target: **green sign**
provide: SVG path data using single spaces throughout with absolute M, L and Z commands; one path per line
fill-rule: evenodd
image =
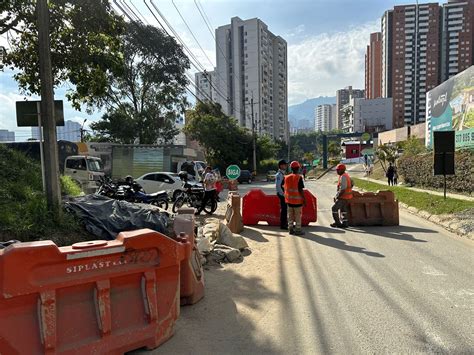
M 361 140 L 366 142 L 370 141 L 371 137 L 371 135 L 370 134 L 366 132 L 365 134 L 364 132 L 361 136 Z
M 226 172 L 226 176 L 231 180 L 235 180 L 239 178 L 241 173 L 241 169 L 236 165 L 231 165 L 227 167 Z
M 320 159 L 315 159 L 314 161 L 313 159 L 313 164 L 311 165 L 315 166 L 319 165 L 319 163 Z
M 456 148 L 474 148 L 474 128 L 469 128 L 471 129 L 460 130 L 462 131 L 457 131 L 455 134 L 455 144 Z

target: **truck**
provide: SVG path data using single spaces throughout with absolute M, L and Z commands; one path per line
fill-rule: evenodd
M 102 176 L 104 176 L 103 164 L 100 158 L 79 154 L 78 147 L 76 143 L 60 140 L 58 143 L 58 154 L 59 166 L 61 174 L 68 176 L 79 186 L 84 193 L 94 193 L 97 189 Z M 4 143 L 9 148 L 14 149 L 22 152 L 32 159 L 41 161 L 39 141 L 24 142 Z

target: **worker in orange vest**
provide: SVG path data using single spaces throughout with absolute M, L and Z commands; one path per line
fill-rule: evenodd
M 353 198 L 352 189 L 353 184 L 349 175 L 346 171 L 346 166 L 343 164 L 337 164 L 336 171 L 339 176 L 337 188 L 337 193 L 334 199 L 334 204 L 332 207 L 332 212 L 335 223 L 331 224 L 331 227 L 346 228 L 348 227 L 348 201 Z M 339 213 L 342 215 L 340 219 Z
M 289 233 L 293 235 L 305 235 L 301 228 L 302 207 L 306 204 L 304 194 L 304 184 L 302 176 L 299 173 L 300 165 L 297 161 L 293 161 L 290 165 L 292 172 L 291 174 L 286 176 L 283 185 L 285 198 L 288 208 L 288 221 Z

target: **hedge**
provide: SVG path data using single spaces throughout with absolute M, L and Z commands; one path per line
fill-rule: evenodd
M 433 153 L 428 153 L 420 155 L 402 157 L 397 160 L 398 172 L 403 179 L 405 183 L 415 186 L 438 189 L 443 188 L 444 184 L 443 176 L 433 176 Z M 467 193 L 471 194 L 474 190 L 473 184 L 474 182 L 474 152 L 470 151 L 457 151 L 455 155 L 455 175 L 446 177 L 448 190 Z

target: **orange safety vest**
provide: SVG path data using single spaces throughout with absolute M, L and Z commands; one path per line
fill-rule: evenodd
M 285 201 L 287 204 L 298 205 L 303 205 L 303 198 L 300 193 L 298 187 L 301 176 L 298 174 L 290 174 L 285 177 L 284 186 Z
M 348 186 L 340 196 L 341 199 L 351 199 L 353 198 L 352 189 L 352 182 L 350 177 L 348 173 L 344 173 L 344 174 L 339 176 L 338 184 L 337 187 L 339 192 L 342 177 L 346 177 L 346 179 Z

